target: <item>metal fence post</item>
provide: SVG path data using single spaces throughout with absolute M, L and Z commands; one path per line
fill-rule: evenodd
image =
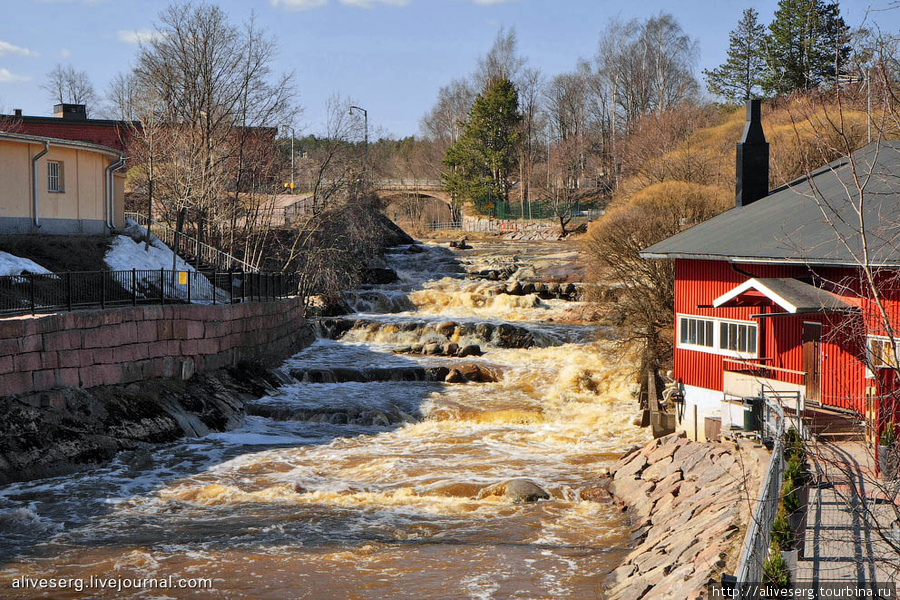
M 214 266 L 212 280 L 212 288 L 213 304 L 216 305 L 217 289 L 216 282 L 217 276 L 217 272 Z
M 241 292 L 242 302 L 246 302 L 246 271 L 241 271 Z
M 32 311 L 32 315 L 34 315 L 36 311 L 35 302 L 34 275 L 35 274 L 29 274 L 30 286 L 30 300 Z
M 164 270 L 162 267 L 160 270 L 160 303 L 163 304 L 165 303 L 165 289 L 164 291 L 165 279 Z
M 229 269 L 228 273 L 229 289 L 229 304 L 234 304 L 234 273 L 233 269 Z
M 191 293 L 192 281 L 194 273 L 190 271 L 186 271 L 187 275 L 187 300 L 188 304 L 192 303 L 191 297 Z
M 71 275 L 71 271 L 67 271 L 66 276 L 67 300 L 67 310 L 71 312 L 72 310 L 72 292 Z
M 105 309 L 106 281 L 105 273 L 101 272 L 100 274 L 101 278 L 101 309 Z
M 132 270 L 132 306 L 136 306 L 137 301 L 136 288 L 136 270 L 134 267 Z

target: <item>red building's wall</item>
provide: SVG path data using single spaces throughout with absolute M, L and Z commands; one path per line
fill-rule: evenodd
M 865 378 L 864 351 L 865 329 L 845 316 L 802 315 L 751 320 L 750 315 L 774 310 L 770 308 L 751 307 L 699 308 L 711 305 L 713 300 L 747 280 L 747 276 L 734 270 L 729 263 L 722 261 L 692 260 L 680 259 L 675 261 L 675 313 L 757 322 L 759 327 L 759 361 L 765 365 L 798 371 L 802 369 L 802 325 L 804 321 L 823 323 L 823 337 L 820 347 L 822 358 L 820 381 L 820 398 L 823 404 L 852 409 L 860 413 L 865 412 L 865 388 L 872 383 Z M 677 341 L 674 354 L 675 374 L 684 384 L 722 391 L 725 357 L 711 353 L 677 348 Z M 799 265 L 743 265 L 739 267 L 759 278 L 811 276 L 810 269 Z M 819 279 L 847 283 L 854 277 L 855 271 L 846 269 L 823 269 L 814 273 Z M 888 300 L 893 314 L 900 318 L 900 294 L 894 294 Z M 848 299 L 858 297 L 859 284 L 851 284 L 845 295 Z M 780 374 L 778 379 L 798 384 L 802 382 L 799 376 Z

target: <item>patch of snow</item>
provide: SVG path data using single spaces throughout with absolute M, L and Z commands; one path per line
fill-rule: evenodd
M 170 275 L 174 265 L 176 271 L 185 271 L 190 281 L 190 298 L 192 303 L 209 303 L 213 301 L 213 293 L 217 293 L 216 302 L 228 302 L 228 294 L 221 290 L 215 289 L 206 277 L 195 271 L 194 267 L 178 256 L 152 233 L 149 245 L 142 241 L 136 241 L 132 236 L 142 239 L 145 235 L 146 231 L 129 218 L 125 231 L 130 235 L 121 235 L 115 236 L 104 258 L 104 262 L 112 271 L 130 271 L 135 268 L 138 286 L 137 293 L 139 297 L 159 297 L 159 270 L 164 269 Z M 171 282 L 166 282 L 167 296 L 172 294 L 182 300 L 188 300 L 188 285 L 176 283 L 173 290 Z
M 25 274 L 46 275 L 52 276 L 55 279 L 59 278 L 49 270 L 29 259 L 15 256 L 5 252 L 0 251 L 0 276 L 13 276 Z
M 104 258 L 105 263 L 112 270 L 157 270 L 162 269 L 173 270 L 173 256 L 175 260 L 175 270 L 182 271 L 194 271 L 194 267 L 184 261 L 181 257 L 175 256 L 172 250 L 154 236 L 148 246 L 142 241 L 138 242 L 126 235 L 116 235 L 113 240 L 109 249 Z

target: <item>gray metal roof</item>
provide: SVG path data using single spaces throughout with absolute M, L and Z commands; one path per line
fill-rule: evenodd
M 864 223 L 870 265 L 900 265 L 900 140 L 871 144 L 853 153 L 851 157 L 836 161 L 805 177 L 772 191 L 769 195 L 747 206 L 732 209 L 645 249 L 640 255 L 645 258 L 693 258 L 753 262 L 799 263 L 822 265 L 857 265 L 863 257 L 863 247 L 860 223 Z M 856 180 L 863 186 L 862 209 Z
M 113 158 L 120 159 L 123 157 L 123 153 L 115 149 L 97 144 L 79 141 L 54 138 L 24 134 L 0 131 L 0 139 L 35 144 L 43 144 L 48 141 L 51 146 L 59 146 L 72 148 L 89 150 L 104 154 Z
M 761 293 L 773 302 L 789 313 L 795 314 L 850 311 L 856 308 L 833 293 L 793 278 L 754 278 L 746 281 L 713 301 L 713 306 L 718 307 L 728 305 L 750 289 Z

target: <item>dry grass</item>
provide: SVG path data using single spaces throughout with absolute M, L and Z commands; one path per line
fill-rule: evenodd
M 105 270 L 104 256 L 108 249 L 111 238 L 107 236 L 42 236 L 26 235 L 10 236 L 0 236 L 0 250 L 21 257 L 30 259 L 53 272 L 80 271 L 96 271 Z

